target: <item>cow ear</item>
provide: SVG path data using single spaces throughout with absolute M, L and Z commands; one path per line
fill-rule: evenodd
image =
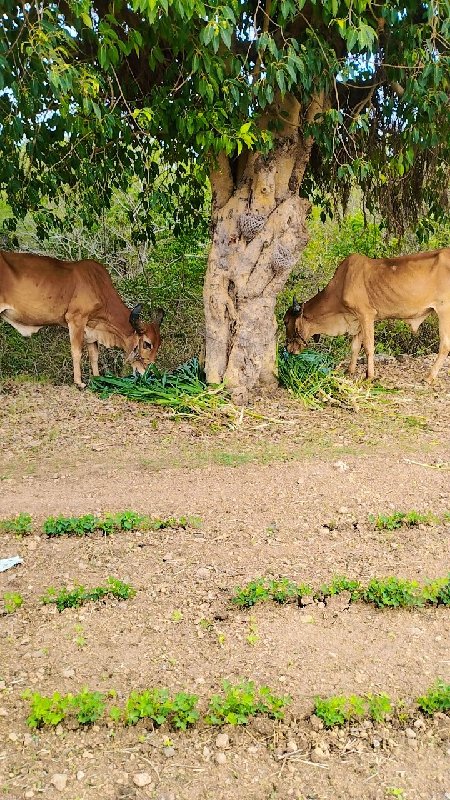
M 313 338 L 313 341 L 317 343 L 320 342 L 321 336 L 320 334 L 314 334 L 312 338 Z
M 159 327 L 164 319 L 165 313 L 164 309 L 163 309 L 159 307 L 156 310 L 154 322 Z
M 142 321 L 141 323 L 140 316 L 142 307 L 139 302 L 132 310 L 130 314 L 129 321 L 136 333 L 142 334 L 143 330 Z

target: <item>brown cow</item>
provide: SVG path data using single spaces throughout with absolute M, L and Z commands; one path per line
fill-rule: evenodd
M 71 262 L 34 254 L 0 251 L 0 318 L 8 322 L 24 336 L 29 336 L 45 325 L 60 325 L 68 328 L 69 332 L 73 364 L 74 382 L 80 388 L 84 388 L 81 378 L 81 357 L 83 340 L 86 341 L 93 375 L 98 376 L 98 345 L 121 348 L 134 371 L 142 374 L 150 363 L 154 363 L 160 344 L 160 324 L 165 313 L 159 308 L 155 321 L 146 325 L 140 319 L 141 305 L 137 306 L 130 312 L 118 294 L 105 267 L 93 260 Z
M 314 297 L 301 305 L 294 300 L 284 317 L 287 350 L 291 353 L 298 353 L 304 348 L 311 336 L 322 333 L 334 336 L 346 333 L 352 334 L 351 357 L 349 373 L 354 374 L 360 349 L 362 344 L 367 356 L 367 378 L 374 378 L 374 321 L 386 319 L 398 319 L 406 321 L 415 333 L 432 310 L 438 314 L 439 322 L 440 346 L 438 356 L 426 380 L 431 383 L 436 377 L 450 350 L 450 248 L 394 258 L 372 259 L 360 254 L 350 255 L 340 264 L 328 285 Z

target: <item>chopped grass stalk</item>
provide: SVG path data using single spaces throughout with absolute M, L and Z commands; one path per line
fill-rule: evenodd
M 326 404 L 331 404 L 355 410 L 363 403 L 367 403 L 371 399 L 380 394 L 389 391 L 379 386 L 364 387 L 345 377 L 333 369 L 333 363 L 328 355 L 313 350 L 304 350 L 298 355 L 289 354 L 286 349 L 278 351 L 278 374 L 280 385 L 286 388 L 292 395 L 300 400 L 309 408 L 319 408 Z
M 108 397 L 112 394 L 121 394 L 132 400 L 151 403 L 162 407 L 171 409 L 177 414 L 188 416 L 194 415 L 203 416 L 209 416 L 217 411 L 227 411 L 237 413 L 223 385 L 207 385 L 205 377 L 197 358 L 193 358 L 173 371 L 162 372 L 153 364 L 147 369 L 144 375 L 120 378 L 112 376 L 102 376 L 92 378 L 88 387 L 93 391 L 99 393 L 102 398 Z

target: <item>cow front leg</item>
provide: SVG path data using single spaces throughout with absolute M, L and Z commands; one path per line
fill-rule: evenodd
M 74 382 L 77 387 L 81 389 L 85 388 L 86 384 L 82 382 L 81 375 L 81 359 L 83 342 L 84 338 L 85 322 L 81 322 L 79 318 L 75 319 L 67 319 L 69 331 L 73 368 Z
M 91 369 L 93 376 L 99 376 L 98 360 L 99 356 L 99 350 L 97 342 L 88 343 L 87 348 L 88 346 L 88 351 Z
M 362 332 L 360 331 L 352 338 L 351 347 L 351 358 L 348 370 L 348 375 L 354 375 L 356 369 L 358 356 L 361 348 L 362 340 Z
M 439 328 L 440 344 L 437 358 L 425 380 L 426 382 L 431 384 L 436 379 L 437 375 L 450 351 L 450 309 L 446 309 L 446 311 L 439 314 Z

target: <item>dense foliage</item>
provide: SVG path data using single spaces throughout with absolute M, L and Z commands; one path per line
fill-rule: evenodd
M 163 210 L 177 227 L 204 221 L 206 177 L 217 153 L 230 158 L 232 165 L 251 148 L 270 151 L 287 101 L 299 100 L 304 136 L 312 135 L 315 145 L 302 191 L 324 201 L 337 194 L 345 200 L 353 179 L 363 187 L 367 205 L 381 204 L 391 225 L 417 219 L 423 197 L 435 214 L 447 203 L 449 141 L 450 7 L 448 0 L 429 3 L 393 0 L 377 5 L 365 0 L 266 0 L 225 0 L 130 0 L 68 0 L 25 5 L 12 0 L 3 0 L 0 28 L 0 182 L 12 210 L 7 224 L 13 231 L 17 220 L 32 210 L 40 234 L 70 216 L 74 200 L 80 202 L 86 222 L 110 204 L 115 188 L 133 186 L 136 202 L 128 211 L 135 239 L 154 236 L 154 212 Z

